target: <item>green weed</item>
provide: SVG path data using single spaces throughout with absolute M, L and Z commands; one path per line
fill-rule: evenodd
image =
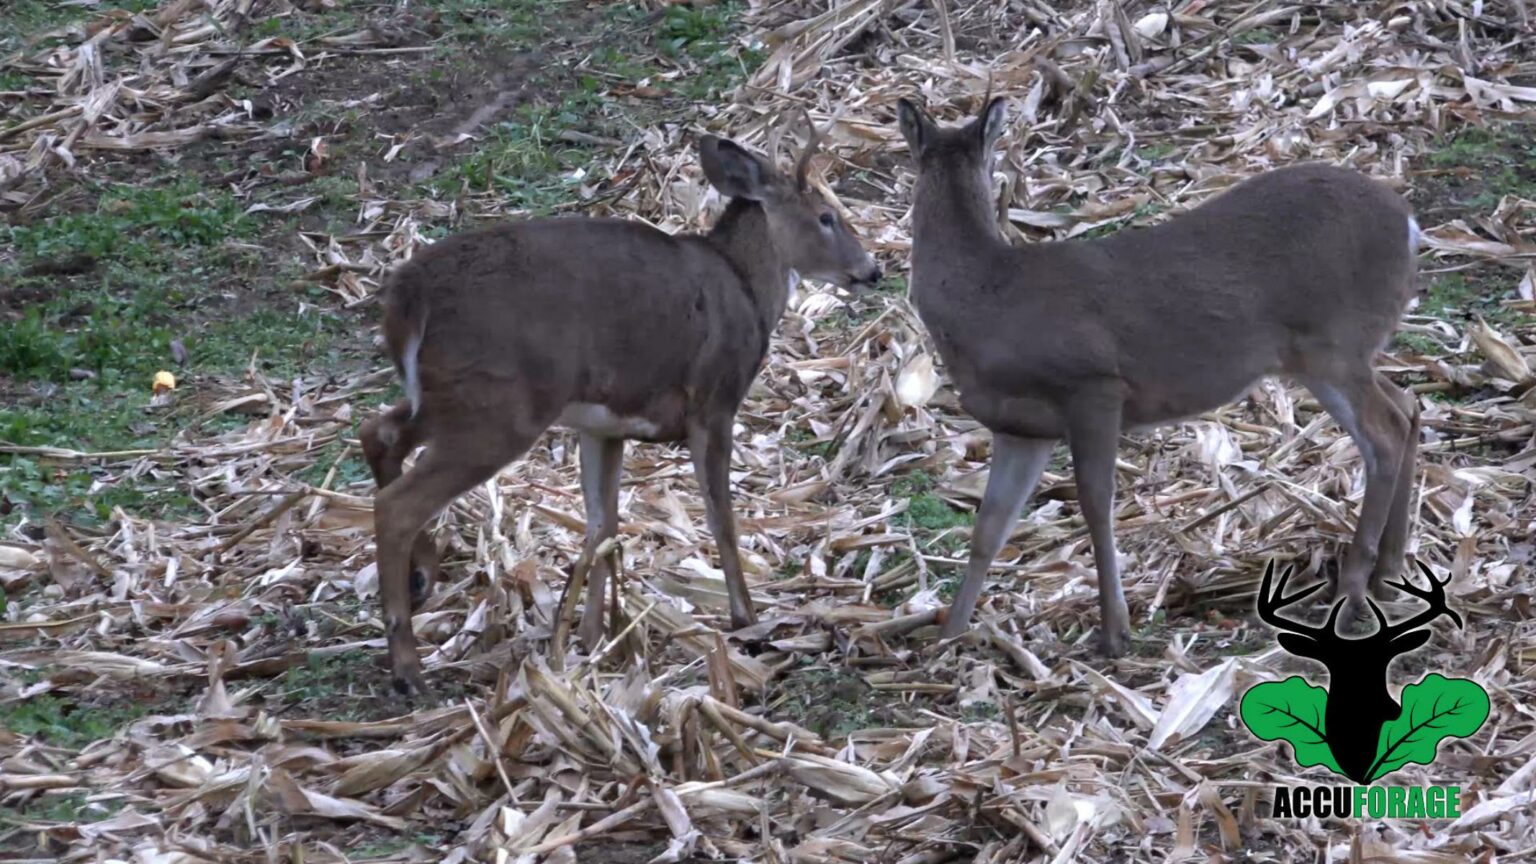
M 91 802 L 85 793 L 71 792 L 57 795 L 45 795 L 31 801 L 13 816 L 0 815 L 0 824 L 22 822 L 63 823 L 85 823 L 101 821 L 115 815 L 124 805 L 121 800 Z
M 1237 44 L 1245 45 L 1264 44 L 1272 44 L 1280 41 L 1281 35 L 1279 31 L 1266 27 L 1260 27 L 1244 31 L 1233 40 Z
M 1474 169 L 1472 188 L 1477 189 L 1476 194 L 1460 203 L 1473 210 L 1490 210 L 1506 195 L 1517 195 L 1528 198 L 1536 197 L 1536 141 L 1532 141 L 1531 126 L 1516 124 L 1489 128 L 1467 126 L 1446 140 L 1442 140 L 1428 156 L 1429 163 L 1442 169 Z
M 1470 278 L 1460 273 L 1444 274 L 1433 281 L 1420 298 L 1416 314 L 1449 319 L 1468 319 L 1477 313 L 1490 320 L 1501 320 L 1510 314 L 1499 304 L 1499 299 L 1506 289 L 1503 285 Z
M 0 725 L 17 735 L 25 737 L 37 737 L 56 747 L 75 750 L 95 741 L 110 737 L 123 727 L 146 713 L 147 707 L 132 702 L 105 707 L 85 706 L 46 694 L 8 705 L 0 706 Z

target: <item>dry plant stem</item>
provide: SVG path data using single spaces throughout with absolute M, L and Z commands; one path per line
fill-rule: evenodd
M 58 542 L 70 556 L 85 564 L 101 578 L 111 578 L 111 573 L 93 554 L 82 548 L 52 516 L 45 516 L 45 524 L 48 536 Z
M 215 561 L 254 533 L 270 524 L 311 494 L 307 488 L 290 493 L 276 505 L 248 524 L 214 550 Z
M 648 605 L 630 621 L 626 624 L 624 628 L 596 652 L 583 662 L 585 666 L 598 667 L 644 620 L 657 606 L 660 601 L 653 601 Z
M 506 772 L 501 753 L 501 745 L 496 742 L 491 735 L 489 730 L 482 721 L 470 700 L 466 699 L 463 704 L 470 716 L 473 728 L 480 736 L 493 760 L 496 771 L 510 800 L 516 801 L 515 789 Z
M 753 730 L 781 742 L 820 755 L 830 755 L 833 751 L 821 744 L 819 740 L 808 739 L 791 728 L 748 713 L 713 698 L 708 697 L 709 706 L 726 720 Z
M 523 851 L 530 855 L 540 855 L 608 832 L 628 822 L 654 805 L 656 800 L 652 796 L 641 799 L 632 805 L 574 833 L 551 839 Z M 727 779 L 698 784 L 692 791 L 704 791 L 709 789 L 728 788 L 752 782 L 783 770 L 782 760 L 772 760 L 756 766 Z
M 880 638 L 898 636 L 922 627 L 940 623 L 944 613 L 944 609 L 935 608 L 863 626 L 858 631 L 859 636 Z
M 1269 483 L 1259 483 L 1251 489 L 1206 513 L 1173 529 L 1180 533 L 1187 533 L 1239 507 L 1248 501 L 1268 491 Z
M 79 105 L 52 113 L 39 116 L 0 130 L 0 141 L 4 141 L 35 128 L 39 128 L 81 114 L 83 109 Z
M 563 671 L 564 658 L 576 606 L 588 579 L 590 569 L 595 560 L 616 552 L 621 546 L 617 537 L 610 537 L 593 549 L 584 548 L 573 568 L 561 596 L 551 640 L 552 650 L 549 656 L 551 667 L 556 671 Z
M 699 701 L 698 706 L 702 713 L 720 732 L 726 736 L 749 765 L 757 765 L 760 761 L 748 746 L 734 727 L 725 720 L 715 705 L 722 704 L 713 699 Z

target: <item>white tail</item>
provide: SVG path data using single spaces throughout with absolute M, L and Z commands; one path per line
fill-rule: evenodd
M 418 331 L 411 334 L 401 354 L 401 366 L 400 373 L 403 380 L 406 397 L 410 407 L 410 415 L 413 419 L 419 412 L 422 400 L 419 367 L 419 355 L 422 339 L 422 333 Z

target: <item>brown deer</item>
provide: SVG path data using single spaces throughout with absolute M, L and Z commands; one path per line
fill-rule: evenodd
M 711 231 L 703 235 L 671 235 L 635 221 L 567 217 L 511 222 L 458 235 L 427 247 L 392 273 L 384 285 L 384 338 L 407 397 L 362 427 L 359 434 L 377 485 L 375 520 L 379 575 L 394 685 L 403 692 L 426 693 L 410 615 L 424 601 L 435 575 L 439 553 L 422 528 L 435 513 L 524 453 L 550 425 L 578 430 L 588 554 L 617 532 L 619 479 L 625 440 L 688 443 L 725 576 L 733 627 L 754 624 L 755 614 L 739 561 L 728 474 L 734 417 L 767 352 L 770 338 L 798 275 L 849 287 L 876 283 L 881 272 L 849 226 L 806 180 L 820 134 L 813 128 L 791 178 L 733 142 L 706 135 L 698 142 L 702 167 L 708 181 L 731 200 Z M 590 648 L 602 635 L 606 562 L 593 562 L 579 635 Z M 422 444 L 426 452 L 403 476 L 402 460 Z
M 1366 489 L 1358 525 L 1338 579 L 1349 621 L 1362 612 L 1366 592 L 1400 569 L 1406 548 L 1409 502 L 1418 436 L 1418 402 L 1371 367 L 1414 293 L 1418 229 L 1405 200 L 1385 186 L 1353 171 L 1316 164 L 1283 168 L 1259 175 L 1162 224 L 1102 238 L 1012 246 L 997 228 L 991 190 L 991 156 L 1006 119 L 1003 99 L 988 99 L 978 116 L 958 128 L 941 128 L 915 104 L 901 100 L 897 119 L 915 164 L 911 298 L 960 394 L 961 405 L 994 433 L 991 471 L 972 535 L 968 567 L 941 631 L 946 639 L 964 633 L 991 565 L 1030 496 L 1057 439 L 1066 438 L 1098 572 L 1102 653 L 1117 657 L 1128 648 L 1130 632 L 1113 535 L 1114 465 L 1120 432 L 1193 416 L 1233 400 L 1265 375 L 1283 373 L 1301 382 L 1358 444 L 1366 468 Z

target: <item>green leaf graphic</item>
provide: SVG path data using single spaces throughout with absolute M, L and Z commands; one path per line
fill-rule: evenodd
M 1372 782 L 1411 763 L 1430 765 L 1436 759 L 1438 743 L 1448 737 L 1470 737 L 1482 726 L 1490 712 L 1489 697 L 1481 686 L 1467 679 L 1449 679 L 1432 672 L 1416 684 L 1405 687 L 1401 694 L 1402 712 L 1397 719 L 1384 725 L 1380 734 L 1376 758 L 1368 776 Z
M 1295 762 L 1302 767 L 1321 765 L 1338 774 L 1343 775 L 1328 746 L 1324 720 L 1327 692 L 1324 688 L 1311 685 L 1298 675 L 1281 681 L 1261 683 L 1248 690 L 1240 701 L 1240 716 L 1252 734 L 1264 741 L 1285 740 L 1293 746 Z

